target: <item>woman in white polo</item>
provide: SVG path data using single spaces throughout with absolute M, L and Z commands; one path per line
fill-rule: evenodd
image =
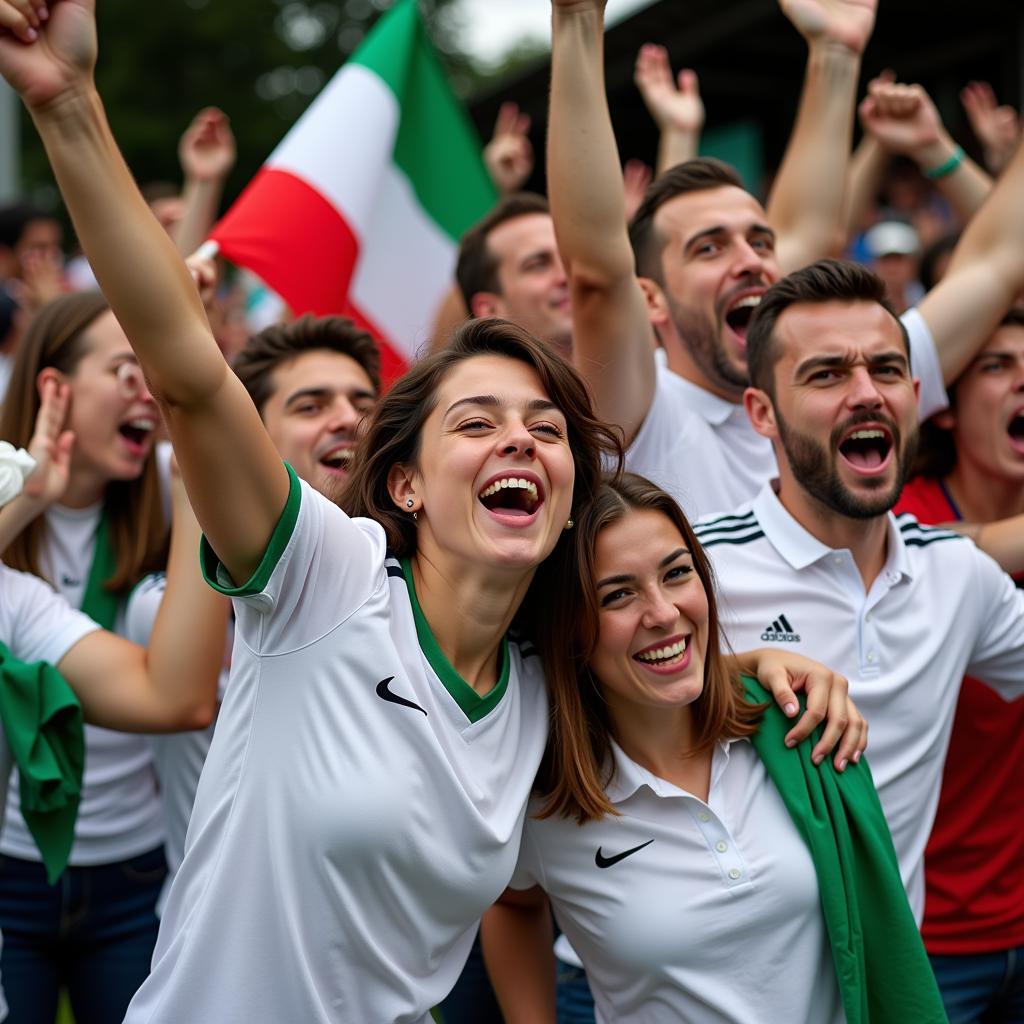
M 852 764 L 841 775 L 830 761 L 814 767 L 809 740 L 788 751 L 781 741 L 787 722 L 753 680 L 736 678 L 722 657 L 710 570 L 689 525 L 671 497 L 641 477 L 627 474 L 621 482 L 608 481 L 580 519 L 577 541 L 581 584 L 563 595 L 561 655 L 545 656 L 554 712 L 548 756 L 526 824 L 513 888 L 485 918 L 482 934 L 489 967 L 508 1024 L 553 1022 L 554 992 L 545 891 L 561 927 L 585 965 L 600 1024 L 694 1021 L 736 1024 L 943 1021 L 941 1002 L 902 887 L 889 835 L 865 764 Z

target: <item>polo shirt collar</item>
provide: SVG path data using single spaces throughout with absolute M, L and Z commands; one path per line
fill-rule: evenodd
M 764 485 L 752 504 L 752 510 L 765 536 L 782 557 L 796 570 L 801 570 L 831 554 L 833 550 L 811 534 L 784 508 L 775 491 L 773 481 Z M 888 512 L 888 534 L 887 557 L 882 573 L 891 583 L 912 575 L 905 545 L 894 516 Z
M 692 796 L 670 782 L 657 776 L 629 758 L 617 743 L 611 738 L 612 758 L 614 772 L 610 781 L 606 787 L 606 793 L 612 804 L 619 804 L 633 796 L 636 792 L 645 787 L 658 797 Z M 730 739 L 717 742 L 712 766 L 711 787 L 713 788 L 729 760 L 729 748 L 736 739 Z
M 746 415 L 742 404 L 727 401 L 683 377 L 666 368 L 667 372 L 673 374 L 678 384 L 686 394 L 686 407 L 696 413 L 712 426 L 720 426 L 738 412 L 742 413 L 745 420 Z

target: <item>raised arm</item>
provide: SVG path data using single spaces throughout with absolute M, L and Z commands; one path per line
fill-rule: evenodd
M 807 42 L 809 51 L 805 80 L 794 129 L 767 203 L 768 218 L 778 235 L 776 251 L 781 270 L 786 274 L 825 256 L 834 255 L 845 241 L 844 200 L 861 56 L 874 26 L 876 0 L 779 0 L 783 11 Z
M 705 111 L 700 95 L 696 72 L 690 69 L 682 69 L 674 80 L 666 49 L 656 44 L 645 44 L 639 51 L 635 68 L 634 79 L 648 110 L 659 129 L 659 146 L 655 174 L 659 175 L 671 167 L 698 155 L 700 135 L 705 119 Z
M 967 226 L 954 252 L 946 275 L 924 298 L 918 307 L 934 338 L 946 383 L 952 382 L 967 366 L 1024 289 L 1024 146 L 1020 146 L 978 212 Z
M 552 83 L 547 156 L 549 196 L 559 248 L 570 282 L 573 317 L 573 360 L 591 387 L 600 416 L 623 429 L 627 442 L 634 437 L 650 408 L 655 386 L 654 338 L 642 290 L 637 280 L 625 219 L 623 185 L 618 154 L 606 101 L 603 68 L 604 1 L 600 0 L 552 0 Z
M 179 143 L 178 155 L 184 175 L 183 198 L 183 215 L 174 232 L 174 240 L 179 252 L 184 256 L 189 256 L 205 241 L 217 218 L 225 180 L 235 164 L 236 154 L 235 142 L 227 116 L 217 108 L 209 107 L 200 111 L 188 126 Z
M 932 180 L 965 224 L 981 206 L 993 186 L 992 178 L 963 152 L 948 133 L 931 98 L 919 84 L 910 85 L 877 79 L 870 84 L 868 94 L 860 108 L 861 121 L 866 131 L 881 144 L 888 153 L 907 156 L 914 161 L 925 176 Z
M 36 40 L 26 43 L 8 32 L 0 32 L 0 71 L 22 98 L 40 134 L 80 240 L 103 291 L 136 352 L 152 390 L 162 407 L 194 509 L 216 552 L 237 582 L 247 579 L 258 564 L 287 498 L 288 476 L 243 387 L 227 367 L 217 347 L 196 290 L 175 247 L 148 210 L 113 140 L 93 78 L 96 50 L 94 0 L 59 0 L 51 5 L 49 19 L 35 30 Z M 29 8 L 27 0 L 0 0 L 0 25 Z

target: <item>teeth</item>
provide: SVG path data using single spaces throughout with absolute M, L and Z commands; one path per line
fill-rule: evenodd
M 503 489 L 515 488 L 526 490 L 534 501 L 538 500 L 538 491 L 536 485 L 531 481 L 520 478 L 503 478 L 496 481 L 482 491 L 478 497 L 484 498 L 494 494 Z
M 730 310 L 745 308 L 754 308 L 760 305 L 761 301 L 761 296 L 757 295 L 751 295 L 740 299 L 730 306 Z
M 861 440 L 884 439 L 885 435 L 883 431 L 875 429 L 870 430 L 859 430 L 854 432 L 850 435 L 849 440 Z
M 685 652 L 687 644 L 685 638 L 675 644 L 650 651 L 640 652 L 635 656 L 643 661 L 652 662 L 656 662 L 670 660 L 679 657 Z
M 126 425 L 134 429 L 149 431 L 155 430 L 157 425 L 155 421 L 150 418 L 143 417 L 130 420 Z
M 347 448 L 332 452 L 322 458 L 320 461 L 325 464 L 332 467 L 347 467 L 352 463 L 354 456 L 354 449 Z

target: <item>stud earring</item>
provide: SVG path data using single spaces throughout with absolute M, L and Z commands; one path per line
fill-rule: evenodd
M 407 499 L 406 504 L 407 508 L 412 509 L 414 505 L 414 499 L 411 498 Z
M 570 517 L 566 522 L 564 529 L 569 530 L 573 528 L 574 524 L 574 520 Z

